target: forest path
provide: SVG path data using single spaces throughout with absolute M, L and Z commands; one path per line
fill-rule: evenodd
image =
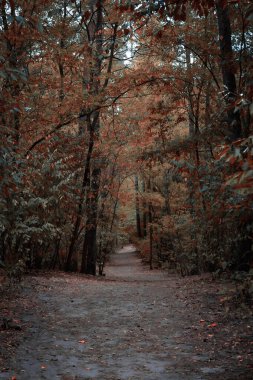
M 239 379 L 240 373 L 230 367 L 234 360 L 228 352 L 217 352 L 210 325 L 218 316 L 218 308 L 207 310 L 207 305 L 199 298 L 200 289 L 207 293 L 209 305 L 214 303 L 216 287 L 205 279 L 199 281 L 180 279 L 175 276 L 169 276 L 157 270 L 150 271 L 142 265 L 133 246 L 127 246 L 112 256 L 110 264 L 106 268 L 106 278 L 98 278 L 60 273 L 28 278 L 19 301 L 22 310 L 20 318 L 23 326 L 22 336 L 14 357 L 5 363 L 5 370 L 0 373 L 0 379 L 31 380 L 47 379 L 76 380 L 92 379 L 105 380 L 178 380 Z M 244 370 L 243 380 L 250 379 Z

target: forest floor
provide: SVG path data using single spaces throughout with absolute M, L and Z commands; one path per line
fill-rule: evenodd
M 182 278 L 157 270 L 149 271 L 141 262 L 132 246 L 128 246 L 112 255 L 110 263 L 106 268 L 106 277 L 96 278 L 82 275 L 59 273 L 48 273 L 26 276 L 20 289 L 15 291 L 10 289 L 0 301 L 0 320 L 6 317 L 14 321 L 14 329 L 0 329 L 0 379 L 27 380 L 53 379 L 72 380 L 94 379 L 105 380 L 210 380 L 248 380 L 253 379 L 253 337 L 252 314 L 246 306 L 238 308 L 234 302 L 234 287 L 230 282 L 212 281 L 211 276 L 197 276 Z M 20 326 L 21 330 L 15 330 L 15 326 Z

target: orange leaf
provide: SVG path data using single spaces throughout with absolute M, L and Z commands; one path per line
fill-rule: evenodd
M 88 342 L 84 339 L 81 340 L 80 339 L 78 343 L 82 344 L 86 344 Z

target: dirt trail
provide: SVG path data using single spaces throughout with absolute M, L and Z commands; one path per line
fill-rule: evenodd
M 189 293 L 189 289 L 182 280 L 156 270 L 150 271 L 142 265 L 132 246 L 127 246 L 112 257 L 110 265 L 106 269 L 106 278 L 95 279 L 79 275 L 56 274 L 48 276 L 30 277 L 23 290 L 23 299 L 33 303 L 33 308 L 28 307 L 20 314 L 23 327 L 22 338 L 14 357 L 6 362 L 5 370 L 0 373 L 0 379 L 11 379 L 13 375 L 18 380 L 60 379 L 65 380 L 82 379 L 115 380 L 193 380 L 224 379 L 234 380 L 239 378 L 241 372 L 237 369 L 237 363 L 231 368 L 236 352 L 231 354 L 228 347 L 220 358 L 221 353 L 215 352 L 217 348 L 212 340 L 210 328 L 199 320 L 210 318 L 206 323 L 211 323 L 210 309 L 205 316 L 206 305 Z M 216 296 L 212 287 L 207 286 L 209 303 Z M 246 365 L 242 380 L 250 379 L 250 372 L 246 373 Z M 218 318 L 216 308 L 211 318 Z M 200 339 L 206 347 L 199 346 Z M 202 334 L 207 337 L 204 344 Z M 198 294 L 198 287 L 193 294 Z M 192 279 L 190 284 L 195 285 Z

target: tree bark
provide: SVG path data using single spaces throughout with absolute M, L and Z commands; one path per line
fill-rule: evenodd
M 222 0 L 217 0 L 216 5 L 217 17 L 219 34 L 220 52 L 221 64 L 221 68 L 223 80 L 224 90 L 225 99 L 227 104 L 227 114 L 228 126 L 227 137 L 231 142 L 241 137 L 242 134 L 240 116 L 239 112 L 235 108 L 235 102 L 237 95 L 237 90 L 235 73 L 236 71 L 235 63 L 233 58 L 233 54 L 231 34 L 231 28 L 228 4 L 224 5 Z
M 144 179 L 142 184 L 143 190 L 142 188 L 143 192 L 143 196 L 144 195 L 142 204 L 143 214 L 143 237 L 145 238 L 147 235 L 147 204 L 145 200 L 145 193 L 146 189 L 145 182 Z
M 81 273 L 96 275 L 96 269 L 97 247 L 97 220 L 98 206 L 99 186 L 101 170 L 97 167 L 95 167 L 92 172 L 91 178 L 91 184 L 90 191 L 86 198 L 87 215 L 85 235 L 83 247 L 81 269 Z
M 136 215 L 136 225 L 137 235 L 140 239 L 142 237 L 141 220 L 140 212 L 139 199 L 139 184 L 138 177 L 136 174 L 135 179 L 135 197 Z
M 149 230 L 149 262 L 150 270 L 154 269 L 153 268 L 153 223 L 153 207 L 151 199 L 149 199 L 148 206 L 148 212 Z M 151 193 L 148 195 L 151 195 L 152 187 L 151 183 L 151 179 L 149 176 L 148 183 L 148 187 L 147 185 L 148 191 Z M 149 168 L 151 174 L 151 164 Z
M 88 120 L 88 126 L 90 133 L 90 137 L 87 155 L 86 158 L 85 166 L 81 191 L 78 207 L 78 210 L 72 235 L 69 247 L 68 254 L 65 266 L 65 271 L 72 271 L 72 264 L 73 256 L 75 252 L 75 247 L 79 233 L 83 214 L 83 207 L 86 191 L 88 185 L 90 174 L 90 168 L 94 144 L 93 127 L 89 118 Z M 96 123 L 96 120 L 92 121 Z
M 99 189 L 101 170 L 97 162 L 92 162 L 93 166 L 91 174 L 89 191 L 86 195 L 86 211 L 87 215 L 85 233 L 82 255 L 81 269 L 81 273 L 96 275 L 97 244 L 97 223 L 98 205 Z M 103 0 L 98 0 L 96 4 L 96 26 L 93 38 L 95 42 L 95 62 L 92 70 L 93 72 L 91 76 L 92 77 L 91 90 L 94 96 L 99 95 L 101 91 L 100 74 L 101 74 L 103 54 L 103 36 L 102 32 L 103 28 Z M 93 119 L 92 124 L 92 128 L 90 131 L 90 137 L 94 144 L 97 137 L 98 137 L 100 128 L 100 110 L 92 112 Z

